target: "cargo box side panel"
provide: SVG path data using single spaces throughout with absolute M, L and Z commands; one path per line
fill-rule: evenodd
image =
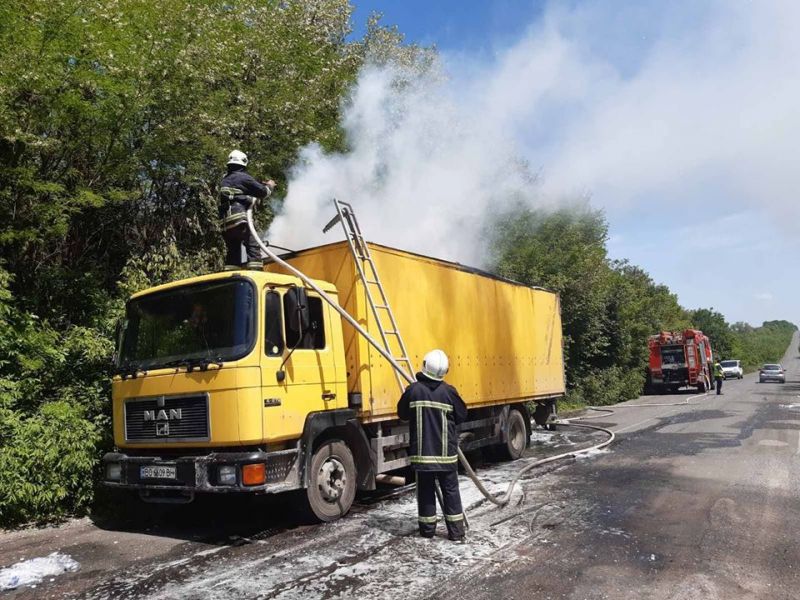
M 372 252 L 412 362 L 417 367 L 428 350 L 439 347 L 450 356 L 451 366 L 447 381 L 457 387 L 470 406 L 502 403 L 526 399 L 548 393 L 556 393 L 563 384 L 562 375 L 554 376 L 560 362 L 560 322 L 554 312 L 556 298 L 554 294 L 467 272 L 442 262 L 373 245 Z M 370 348 L 373 416 L 393 416 L 400 391 L 390 365 Z M 370 331 L 378 335 L 372 315 L 368 315 Z M 537 307 L 536 293 L 542 295 L 541 306 Z M 537 372 L 541 367 L 546 371 L 540 376 Z

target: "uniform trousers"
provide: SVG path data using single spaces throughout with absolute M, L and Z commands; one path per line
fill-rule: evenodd
M 444 517 L 448 532 L 448 537 L 452 540 L 458 540 L 463 538 L 465 534 L 465 526 L 458 482 L 458 473 L 456 469 L 444 471 L 416 471 L 419 531 L 421 536 L 430 538 L 435 535 L 437 519 L 436 514 L 436 501 L 435 484 L 438 480 L 443 497 L 444 511 Z
M 246 222 L 244 222 L 223 231 L 223 236 L 226 246 L 226 251 L 225 266 L 247 266 L 248 268 L 259 267 L 263 264 L 262 251 L 256 240 L 253 237 Z M 246 252 L 246 262 L 242 255 L 243 248 Z

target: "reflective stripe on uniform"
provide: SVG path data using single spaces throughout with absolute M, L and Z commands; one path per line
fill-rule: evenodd
M 413 464 L 453 464 L 457 462 L 458 458 L 455 454 L 454 456 L 411 456 L 409 461 Z
M 238 226 L 246 222 L 246 215 L 243 213 L 235 213 L 224 217 L 223 222 L 223 228 L 227 230 Z
M 414 401 L 409 403 L 409 406 L 412 408 L 420 407 L 427 408 L 432 408 L 444 411 L 445 412 L 451 412 L 454 408 L 448 404 L 430 401 Z
M 446 412 L 442 410 L 441 414 L 442 426 L 442 448 L 441 452 L 442 456 L 447 456 L 447 441 L 448 443 L 447 437 L 448 433 Z
M 244 191 L 237 188 L 227 187 L 221 187 L 219 191 L 220 195 L 224 197 L 230 201 L 233 201 L 235 196 L 240 195 L 244 195 Z
M 456 515 L 449 515 L 445 514 L 445 520 L 451 522 L 455 522 L 462 521 L 464 517 L 463 513 Z
M 418 522 L 428 524 L 435 524 L 438 519 L 436 515 L 428 517 L 424 516 L 418 516 Z
M 422 432 L 422 406 L 416 406 L 417 403 L 410 403 L 415 405 L 416 409 L 417 438 L 417 454 L 422 456 L 422 443 L 423 439 Z

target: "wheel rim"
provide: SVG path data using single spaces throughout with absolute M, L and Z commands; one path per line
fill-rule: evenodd
M 318 472 L 318 487 L 321 497 L 327 502 L 333 503 L 341 498 L 347 485 L 347 475 L 343 463 L 335 457 L 328 457 L 322 464 Z
M 525 426 L 519 422 L 516 418 L 512 423 L 510 434 L 510 444 L 511 446 L 517 454 L 524 450 L 525 438 Z

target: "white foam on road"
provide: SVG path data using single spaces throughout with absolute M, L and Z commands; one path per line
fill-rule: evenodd
M 568 435 L 564 433 L 539 430 L 532 430 L 530 437 L 531 446 L 552 446 L 575 445 Z
M 607 454 L 611 452 L 607 447 L 602 449 L 591 449 L 576 455 L 576 459 L 582 460 L 584 459 L 588 459 Z
M 341 599 L 357 597 L 397 600 L 426 596 L 438 589 L 446 579 L 472 569 L 483 570 L 487 564 L 513 563 L 518 557 L 516 547 L 523 546 L 525 556 L 547 542 L 545 534 L 567 519 L 563 507 L 552 502 L 552 493 L 541 479 L 524 481 L 516 488 L 508 507 L 497 508 L 487 503 L 468 479 L 462 476 L 460 482 L 463 504 L 467 508 L 471 527 L 465 544 L 454 544 L 446 539 L 444 521 L 439 521 L 439 535 L 433 540 L 418 538 L 416 497 L 412 494 L 378 503 L 368 510 L 320 527 L 313 537 L 300 544 L 273 550 L 269 539 L 258 545 L 264 550 L 233 554 L 199 568 L 188 568 L 174 573 L 171 581 L 148 590 L 149 600 L 218 599 L 247 598 L 256 595 L 276 600 Z M 496 464 L 480 473 L 487 488 L 494 494 L 505 492 L 509 481 L 520 468 L 521 462 Z M 584 510 L 580 502 L 571 501 L 569 513 L 570 526 L 574 526 Z M 115 587 L 119 597 L 133 597 L 141 588 L 127 588 L 123 577 Z
M 55 552 L 47 556 L 21 561 L 0 570 L 0 591 L 12 590 L 20 587 L 36 585 L 46 578 L 56 576 L 68 572 L 74 572 L 79 570 L 80 564 L 69 556 Z

